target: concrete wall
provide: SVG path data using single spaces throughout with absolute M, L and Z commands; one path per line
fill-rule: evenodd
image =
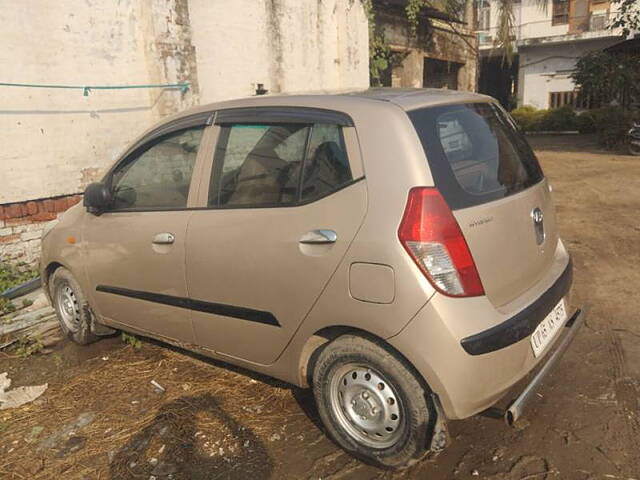
M 200 95 L 203 103 L 254 94 L 257 84 L 261 82 L 270 93 L 349 88 L 368 87 L 368 26 L 361 2 L 350 0 L 279 0 L 219 0 L 215 2 L 217 14 L 211 14 L 211 0 L 190 0 L 190 13 L 200 81 Z
M 592 50 L 600 50 L 619 41 L 619 39 L 610 38 L 606 39 L 561 44 L 526 47 L 521 47 L 519 51 L 520 57 L 518 91 L 518 106 L 530 105 L 540 109 L 549 108 L 549 92 L 571 91 L 575 90 L 575 85 L 569 76 L 574 69 L 578 57 Z
M 546 4 L 542 5 L 536 0 L 522 0 L 520 4 L 513 4 L 515 35 L 518 41 L 566 35 L 571 33 L 569 24 L 552 25 L 553 0 L 547 0 Z M 484 0 L 490 2 L 490 28 L 488 32 L 492 39 L 495 39 L 500 13 L 499 3 L 495 0 Z M 617 5 L 609 2 L 591 3 L 588 10 L 596 12 L 609 9 L 611 19 L 617 10 Z M 481 48 L 492 49 L 492 41 L 481 42 Z M 596 32 L 585 32 L 586 36 L 598 36 Z M 610 31 L 599 32 L 611 35 Z M 573 18 L 574 14 L 571 10 L 570 14 Z M 587 18 L 584 22 L 589 23 Z
M 134 85 L 190 82 L 189 91 L 155 89 L 93 90 L 86 97 L 81 90 L 0 87 L 0 127 L 3 143 L 0 153 L 0 208 L 12 216 L 0 215 L 0 261 L 21 231 L 3 235 L 9 226 L 14 229 L 42 218 L 28 213 L 27 202 L 81 193 L 86 185 L 100 177 L 133 138 L 161 117 L 197 104 L 252 94 L 259 82 L 273 93 L 321 89 L 367 88 L 368 84 L 368 30 L 366 14 L 360 0 L 163 0 L 75 1 L 22 0 L 0 10 L 0 62 L 1 82 L 68 85 Z
M 458 33 L 453 33 L 448 25 L 436 20 L 432 20 L 431 25 L 426 25 L 423 20 L 417 36 L 409 39 L 408 32 L 408 22 L 405 14 L 399 14 L 381 11 L 376 11 L 376 21 L 384 30 L 385 38 L 392 49 L 403 57 L 402 63 L 393 69 L 392 76 L 392 87 L 423 87 L 424 73 L 424 60 L 428 58 L 458 63 L 463 65 L 458 72 L 458 90 L 477 91 L 476 75 L 478 66 L 477 56 L 472 47 L 476 45 L 477 40 L 473 32 L 467 29 L 462 25 L 457 25 Z M 464 41 L 460 34 L 465 35 Z

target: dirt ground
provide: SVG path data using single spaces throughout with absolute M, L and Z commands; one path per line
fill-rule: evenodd
M 18 359 L 0 353 L 0 373 L 6 371 L 16 386 L 49 383 L 49 390 L 32 404 L 16 409 L 0 411 L 0 479 L 63 478 L 73 479 L 228 478 L 393 479 L 397 478 L 527 480 L 559 479 L 578 480 L 613 479 L 640 479 L 640 325 L 637 320 L 640 298 L 636 291 L 640 282 L 640 158 L 600 151 L 590 137 L 533 137 L 531 141 L 552 184 L 562 236 L 574 257 L 575 275 L 574 303 L 590 307 L 586 325 L 515 429 L 483 416 L 450 423 L 453 444 L 435 459 L 426 459 L 406 472 L 394 473 L 368 466 L 343 453 L 322 433 L 311 393 L 149 341 L 136 349 L 115 337 L 85 348 L 64 341 L 50 354 Z M 154 379 L 167 390 L 159 393 L 149 382 Z

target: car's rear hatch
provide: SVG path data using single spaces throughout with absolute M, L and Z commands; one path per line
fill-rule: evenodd
M 449 205 L 463 233 L 474 260 L 487 297 L 497 308 L 519 297 L 538 282 L 551 267 L 557 243 L 555 216 L 548 185 L 533 152 L 508 115 L 496 104 L 486 102 L 429 107 L 408 112 L 424 147 L 436 186 Z

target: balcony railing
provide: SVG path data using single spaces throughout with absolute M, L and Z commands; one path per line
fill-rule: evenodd
M 550 37 L 562 35 L 604 31 L 608 29 L 615 16 L 616 12 L 602 11 L 604 12 L 592 12 L 587 15 L 581 16 L 567 16 L 565 21 L 559 17 L 530 22 L 525 22 L 513 28 L 512 37 L 516 41 L 534 38 Z M 477 32 L 480 47 L 484 47 L 493 45 L 495 41 L 497 27 L 493 27 L 486 30 L 481 30 Z

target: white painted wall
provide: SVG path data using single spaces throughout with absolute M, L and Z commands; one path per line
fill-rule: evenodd
M 292 0 L 189 0 L 194 42 L 196 47 L 201 99 L 203 103 L 254 94 L 257 84 L 261 82 L 270 93 L 353 88 L 366 88 L 368 84 L 368 26 L 365 13 L 360 1 L 344 0 L 304 1 Z
M 578 57 L 592 50 L 600 50 L 619 41 L 611 38 L 579 42 L 521 48 L 519 52 L 520 63 L 519 68 L 519 79 L 518 106 L 530 105 L 540 109 L 549 109 L 549 92 L 571 91 L 575 90 L 575 85 L 569 76 L 575 67 L 576 61 Z
M 542 5 L 535 0 L 522 0 L 520 4 L 514 4 L 514 25 L 516 40 L 519 41 L 538 38 L 560 36 L 569 34 L 569 24 L 556 25 L 552 25 L 553 0 L 548 0 Z M 490 27 L 488 32 L 494 39 L 496 34 L 500 12 L 499 2 L 495 0 L 485 0 L 490 2 Z M 610 4 L 609 8 L 610 12 L 616 12 L 617 8 L 616 4 Z M 485 49 L 490 49 L 493 45 L 485 43 L 480 46 Z M 594 32 L 589 32 L 585 35 L 592 35 Z M 608 6 L 604 4 L 604 10 Z M 596 4 L 593 8 L 597 8 Z
M 75 1 L 19 0 L 0 10 L 0 82 L 44 84 L 113 85 L 191 81 L 195 87 L 185 95 L 177 91 L 147 90 L 96 90 L 84 98 L 82 91 L 0 87 L 0 129 L 2 136 L 0 155 L 0 205 L 79 192 L 109 166 L 130 141 L 159 117 L 195 104 L 253 94 L 257 82 L 273 92 L 352 88 L 366 88 L 368 84 L 368 36 L 366 15 L 359 0 L 163 0 Z
M 78 192 L 86 168 L 102 167 L 111 162 L 138 129 L 151 121 L 149 92 L 142 90 L 94 92 L 83 98 L 82 91 L 0 87 L 0 130 L 2 134 L 2 147 L 0 151 L 0 204 L 17 201 Z M 132 0 L 117 2 L 98 2 L 91 6 L 83 2 L 68 2 L 68 8 L 61 8 L 60 3 L 35 0 L 12 2 L 11 8 L 0 8 L 0 73 L 2 82 L 49 84 L 101 84 L 148 83 L 144 54 L 137 28 L 141 8 Z

